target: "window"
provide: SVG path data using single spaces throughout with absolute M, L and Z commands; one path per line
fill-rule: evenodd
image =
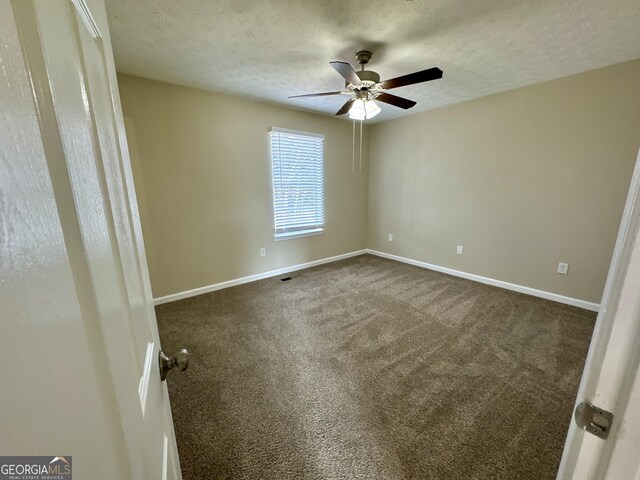
M 324 135 L 282 129 L 274 127 L 269 131 L 272 172 L 275 238 L 278 240 L 322 233 L 324 228 Z

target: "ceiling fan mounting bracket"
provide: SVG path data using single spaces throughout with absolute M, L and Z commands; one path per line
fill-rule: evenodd
M 356 57 L 358 64 L 362 65 L 363 67 L 370 61 L 372 54 L 370 51 L 363 50 L 358 52 L 357 51 Z

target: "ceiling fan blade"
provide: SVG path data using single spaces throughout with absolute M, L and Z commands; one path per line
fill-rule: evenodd
M 335 61 L 329 62 L 333 68 L 349 83 L 355 86 L 359 86 L 362 82 L 351 65 L 347 62 Z
M 436 67 L 406 75 L 383 81 L 380 85 L 384 89 L 391 89 L 429 81 L 442 78 L 443 74 L 442 70 Z
M 416 102 L 400 97 L 386 93 L 379 93 L 374 99 L 400 108 L 407 109 L 411 108 L 416 105 Z
M 351 107 L 351 103 L 353 102 L 354 98 L 350 98 L 340 109 L 335 115 L 338 116 L 346 114 L 350 109 Z
M 289 96 L 288 99 L 292 98 L 311 97 L 328 96 L 335 95 L 339 95 L 343 92 L 339 91 L 335 91 L 333 92 L 328 92 L 318 93 L 299 95 Z

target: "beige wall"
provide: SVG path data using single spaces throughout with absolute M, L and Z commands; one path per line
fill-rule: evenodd
M 640 61 L 635 61 L 374 125 L 371 129 L 368 244 L 370 248 L 492 278 L 594 302 L 600 300 L 631 175 L 640 144 Z M 559 261 L 571 263 L 568 276 L 555 273 Z M 464 245 L 464 255 L 456 255 L 456 245 Z M 389 232 L 394 234 L 394 242 L 387 241 Z
M 124 75 L 118 76 L 154 293 L 157 297 L 369 247 L 373 249 L 592 302 L 599 303 L 640 138 L 640 61 L 635 61 L 370 126 L 370 169 L 367 173 L 367 148 L 364 152 L 363 173 L 351 173 L 352 131 L 350 122 L 249 100 Z M 274 243 L 267 130 L 271 126 L 324 133 L 326 170 L 325 189 L 327 232 L 323 235 Z M 559 261 L 571 263 L 568 276 L 555 273 Z M 455 255 L 455 245 L 464 245 L 464 255 Z M 259 257 L 259 247 L 267 247 L 267 257 Z M 393 232 L 394 242 L 386 239 Z
M 332 118 L 243 99 L 129 76 L 121 75 L 118 79 L 134 173 L 154 297 L 162 296 L 266 271 L 366 248 L 367 192 L 366 148 L 362 172 L 352 173 L 352 123 Z M 325 196 L 326 230 L 323 235 L 277 242 L 273 241 L 272 192 L 267 129 L 272 126 L 325 134 Z M 267 247 L 267 257 L 259 257 L 259 247 Z

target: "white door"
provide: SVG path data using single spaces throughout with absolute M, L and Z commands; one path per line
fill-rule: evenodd
M 587 401 L 599 408 L 614 413 L 613 422 L 606 441 L 578 428 L 573 419 L 571 423 L 558 476 L 561 480 L 640 480 L 640 385 L 640 155 L 636 164 L 596 325 L 576 403 Z
M 74 479 L 181 479 L 167 389 L 160 378 L 158 358 L 160 347 L 121 112 L 105 10 L 102 0 L 0 0 L 0 291 L 0 358 L 3 366 L 2 385 L 0 389 L 0 455 L 52 455 L 72 457 Z

